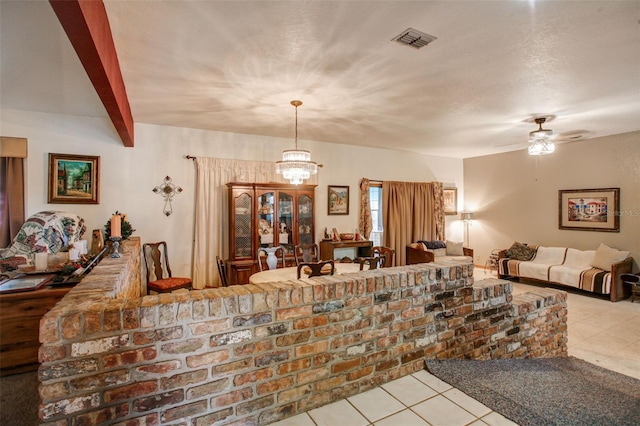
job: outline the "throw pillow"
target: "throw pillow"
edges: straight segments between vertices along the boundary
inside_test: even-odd
[[[446,243],[443,241],[438,240],[430,241],[426,241],[420,240],[422,241],[418,241],[423,244],[426,248],[427,249],[433,250],[437,249],[446,248]]]
[[[507,257],[515,260],[526,261],[532,260],[537,251],[535,247],[531,247],[527,245],[518,242],[514,242],[513,244],[506,252]]]
[[[601,243],[597,249],[594,258],[591,263],[591,266],[606,271],[610,271],[612,264],[618,263],[624,260],[629,256],[630,252],[628,251],[622,251],[609,247],[605,244]]]
[[[446,248],[442,248],[440,249],[426,250],[434,253],[434,257],[440,257],[445,256],[447,255],[446,250]]]
[[[458,242],[446,241],[446,255],[449,256],[462,256],[464,255],[463,246],[463,242]]]

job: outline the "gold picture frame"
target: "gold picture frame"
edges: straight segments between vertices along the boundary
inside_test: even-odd
[[[77,155],[69,154],[49,153],[48,201],[51,204],[99,204],[99,183],[100,156]]]
[[[457,188],[443,188],[443,202],[445,215],[458,215],[457,206]]]
[[[349,186],[344,186],[328,185],[328,215],[349,215]]]
[[[566,230],[594,231],[605,232],[620,232],[620,188],[601,188],[597,189],[559,190],[558,194],[559,204],[559,229]]]

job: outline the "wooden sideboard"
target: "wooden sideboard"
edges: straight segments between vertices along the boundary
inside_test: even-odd
[[[40,319],[60,300],[71,290],[72,286],[65,287],[44,287],[38,290],[4,294],[0,294],[0,376],[38,369],[39,331]]]
[[[345,254],[353,260],[358,257],[366,257],[371,256],[371,250],[373,245],[373,241],[363,240],[358,241],[353,240],[349,241],[320,241],[320,256],[321,260],[335,260],[338,258],[342,258],[341,252]]]

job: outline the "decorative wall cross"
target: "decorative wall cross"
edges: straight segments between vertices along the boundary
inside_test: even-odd
[[[172,206],[172,200],[173,196],[182,192],[183,190],[182,188],[173,184],[171,178],[167,175],[161,185],[155,187],[152,192],[156,193],[161,194],[165,200],[165,204],[163,209],[163,213],[167,216],[171,215],[173,211]]]

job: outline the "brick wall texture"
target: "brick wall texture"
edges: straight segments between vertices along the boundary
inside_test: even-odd
[[[567,356],[566,292],[546,289],[513,297],[511,282],[495,279],[473,282],[473,264],[422,264],[288,282],[242,286],[139,297],[140,281],[139,242],[132,241],[115,271],[112,263],[98,265],[92,273],[102,281],[102,291],[90,280],[86,290],[84,281],[41,320],[40,417],[44,425],[159,425],[266,424],[367,390],[424,368],[424,358],[464,358],[483,359]],[[99,269],[111,268],[107,274]]]

